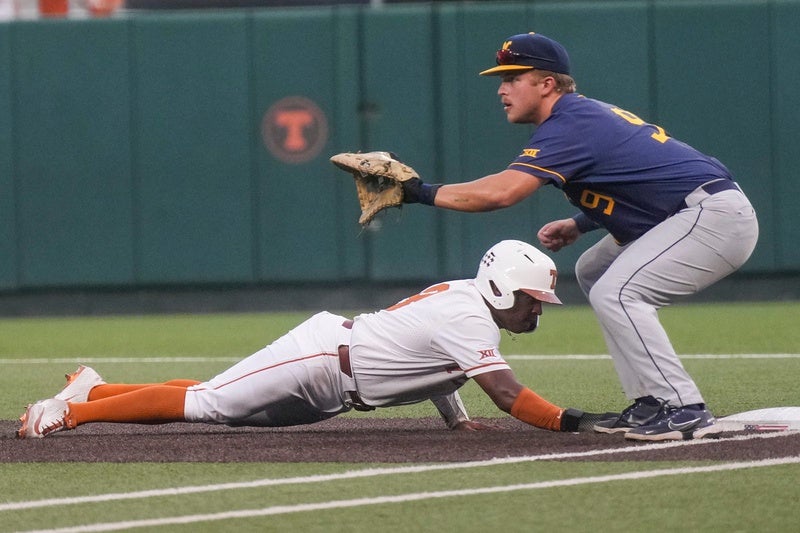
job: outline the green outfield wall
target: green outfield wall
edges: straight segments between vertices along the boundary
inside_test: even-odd
[[[392,212],[365,231],[359,227],[353,181],[327,161],[337,151],[394,150],[430,182],[469,180],[504,168],[528,138],[530,127],[508,124],[496,97],[497,79],[479,77],[505,36],[535,30],[560,40],[569,50],[580,92],[624,107],[726,163],[753,201],[760,216],[761,240],[744,273],[800,272],[800,150],[797,145],[800,111],[795,94],[800,84],[800,1],[670,1],[458,3],[273,9],[136,12],[103,19],[22,20],[0,23],[0,291],[53,288],[409,280],[473,275],[480,252],[503,237],[535,241],[535,231],[546,221],[574,212],[555,187],[510,209],[488,214],[460,214],[413,205]],[[553,256],[562,272],[569,273],[578,254],[597,239],[598,233]]]

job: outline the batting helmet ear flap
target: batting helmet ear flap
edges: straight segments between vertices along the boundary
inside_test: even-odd
[[[489,304],[496,309],[510,309],[515,303],[514,291],[520,290],[543,302],[562,304],[554,291],[557,275],[555,264],[549,257],[531,245],[518,240],[505,240],[496,244],[486,252],[481,260],[475,280],[476,287]]]
[[[502,297],[503,294],[497,286],[493,280],[489,280],[489,284],[493,294],[497,297]]]

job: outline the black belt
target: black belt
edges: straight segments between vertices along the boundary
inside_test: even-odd
[[[726,190],[741,190],[735,182],[729,179],[722,179],[706,183],[699,187],[710,196]],[[685,198],[678,207],[678,211],[688,208]]]

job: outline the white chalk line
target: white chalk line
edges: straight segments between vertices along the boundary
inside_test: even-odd
[[[18,357],[0,358],[0,364],[86,364],[109,363],[133,364],[144,363],[186,363],[209,362],[239,362],[244,357],[206,356],[178,356],[174,357],[144,356],[140,357],[130,356],[119,357],[111,356],[89,356],[87,357],[70,357],[48,358],[43,357],[31,358]],[[689,354],[679,355],[679,359],[800,359],[800,354],[786,353],[765,354]],[[539,355],[519,354],[510,354],[503,357],[508,360],[611,360],[610,356],[606,354]]]
[[[127,492],[4,503],[0,505],[0,512],[46,507],[115,501],[167,496],[172,496],[283,485],[313,483],[391,475],[474,468],[530,462],[595,457],[689,446],[696,446],[712,444],[724,441],[740,441],[756,439],[765,439],[786,436],[785,431],[742,435],[719,439],[701,439],[686,441],[676,441],[635,445],[622,448],[613,448],[580,452],[555,453],[529,456],[498,458],[489,460],[382,468],[374,468],[346,471],[341,473],[283,478],[271,478],[242,482],[238,482]]]
[[[775,354],[683,354],[679,355],[679,359],[793,359],[800,358],[800,354],[780,353]],[[503,356],[507,359],[524,360],[611,360],[611,355],[593,354],[577,354],[573,355],[513,355]]]
[[[473,462],[353,471],[337,474],[262,480],[201,486],[194,486],[68,498],[62,498],[0,504],[0,511],[14,510],[145,498],[302,483],[312,483],[384,475],[423,472],[438,470],[479,467],[513,463],[595,456],[607,454],[643,451],[650,449],[711,443],[716,440],[698,440],[655,444],[595,451],[499,459]],[[241,517],[297,512],[309,510],[404,501],[412,501],[416,495],[405,495],[396,497],[356,500],[275,507],[255,510],[159,519],[155,522],[146,520],[111,524],[98,524],[76,528],[57,529],[44,531],[106,531],[136,527],[187,523]],[[59,358],[0,358],[0,364],[121,363],[169,363],[224,362],[239,361],[239,357],[208,357],[188,356],[184,357],[81,357]],[[595,478],[578,478],[574,483],[569,480],[514,486],[519,488],[495,487],[472,490],[469,494],[480,494],[474,491],[496,492],[542,488],[572,484],[600,482],[627,478],[616,476],[604,476]],[[800,354],[695,354],[679,356],[683,359],[776,359],[800,358]],[[610,359],[609,355],[587,354],[568,355],[508,355],[505,359],[536,360],[595,360]],[[781,432],[739,436],[724,440],[740,440],[782,436]],[[751,463],[728,463],[731,469],[771,465],[756,461]],[[671,474],[669,470],[658,470],[652,472],[625,474],[620,476],[642,474],[646,477]],[[433,493],[421,497],[449,497],[448,493]],[[787,458],[789,463],[800,462],[800,458]],[[674,473],[690,473],[678,468]]]
[[[528,490],[532,490],[630,480],[636,480],[675,475],[684,475],[776,466],[791,464],[800,464],[800,456],[756,461],[724,463],[710,466],[688,467],[633,472],[618,474],[489,487],[443,491],[412,493],[393,496],[383,496],[291,505],[282,505],[263,508],[162,518],[91,524],[82,526],[32,531],[28,533],[86,532],[111,531],[124,529],[162,526],[258,517],[283,514],[407,502],[440,498],[454,498]]]
[[[131,356],[120,357],[110,356],[90,356],[88,357],[36,358],[24,358],[20,357],[12,358],[0,358],[0,364],[86,364],[109,363],[182,363],[213,362],[238,362],[245,357],[201,356],[168,357],[148,356],[139,357]]]

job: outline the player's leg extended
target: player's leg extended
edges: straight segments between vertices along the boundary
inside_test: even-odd
[[[319,313],[269,345],[248,357],[209,381],[188,389],[186,400],[186,418],[190,421],[234,425],[281,426],[314,423],[329,418],[349,409],[344,403],[337,347],[342,331],[347,331],[342,326],[343,318],[329,313]]]
[[[82,365],[74,372],[66,375],[67,385],[53,397],[28,405],[20,419],[22,425],[17,432],[19,438],[41,438],[51,433],[72,428],[84,423],[105,421],[110,422],[157,423],[183,420],[183,407],[186,388],[199,382],[192,380],[173,380],[163,384],[107,384],[93,368]]]
[[[160,385],[186,388],[201,383],[200,381],[185,379],[176,379],[161,383],[137,384],[129,384],[113,383],[98,385],[91,389],[88,396],[87,401],[93,401],[134,391],[144,388]]]
[[[725,198],[727,191],[709,198],[700,206],[684,210],[670,218],[627,247],[591,289],[590,298],[607,339],[612,338],[615,344],[609,343],[613,358],[625,360],[636,376],[619,375],[626,393],[631,399],[648,394],[669,400],[678,405],[704,403],[700,393],[680,362],[657,316],[657,309],[670,304],[678,298],[696,293],[735,271],[750,255],[757,239],[757,224],[748,202],[743,201],[749,209]],[[735,193],[728,196],[741,197]]]
[[[40,438],[52,433],[90,422],[160,423],[181,421],[249,425],[277,426],[314,423],[351,409],[345,398],[337,346],[349,343],[350,329],[343,326],[344,318],[328,313],[319,313],[262,350],[247,358],[208,382],[187,387],[188,382],[180,382],[179,386],[159,385],[138,387],[123,393],[124,387],[99,389],[97,394],[116,392],[120,394],[90,401],[70,403],[66,400],[54,398],[31,404],[21,418],[22,426],[16,434],[21,438]]]
[[[152,424],[184,421],[184,405],[187,388],[182,386],[154,385],[141,387],[132,391],[92,401],[76,403],[70,403],[66,421],[67,427],[71,429],[82,424],[94,422],[107,422]]]

